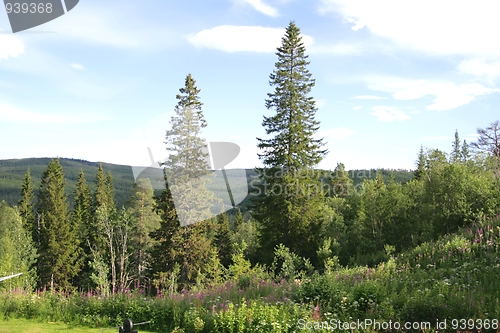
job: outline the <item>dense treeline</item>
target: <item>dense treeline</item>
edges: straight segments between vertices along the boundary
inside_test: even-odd
[[[251,187],[249,210],[230,209],[213,216],[212,210],[221,204],[206,187],[210,173],[205,164],[207,158],[201,133],[206,126],[196,80],[189,74],[177,97],[178,103],[166,138],[167,150],[172,153],[165,163],[165,189],[156,193],[148,179],[137,179],[125,204],[118,202],[114,174],[100,165],[94,175],[80,170],[70,198],[67,194],[65,169],[59,159],[50,160],[36,187],[29,168],[21,182],[21,200],[13,208],[3,202],[0,207],[0,276],[23,271],[22,279],[11,280],[10,288],[94,291],[103,296],[132,289],[148,290],[159,295],[183,290],[217,286],[227,281],[237,281],[241,287],[249,286],[251,277],[269,276],[278,281],[299,279],[315,272],[330,272],[344,266],[366,265],[372,267],[392,256],[448,234],[474,222],[497,216],[500,211],[500,130],[498,122],[478,131],[479,139],[470,145],[456,134],[450,154],[434,149],[421,149],[417,156],[416,169],[410,180],[397,171],[349,174],[341,162],[332,170],[317,170],[317,166],[327,153],[323,140],[315,137],[320,124],[315,119],[316,104],[309,94],[315,83],[307,69],[308,64],[299,29],[292,22],[287,29],[270,82],[275,89],[266,99],[266,108],[276,112],[262,120],[267,137],[258,139],[263,167],[256,169]]]

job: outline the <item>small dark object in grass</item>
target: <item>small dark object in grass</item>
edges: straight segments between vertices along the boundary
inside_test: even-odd
[[[138,331],[137,330],[133,330],[133,324],[131,320],[132,319],[126,318],[128,319],[125,319],[123,326],[122,325],[119,329],[119,333],[138,333]]]

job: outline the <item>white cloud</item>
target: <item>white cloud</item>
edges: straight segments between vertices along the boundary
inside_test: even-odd
[[[362,109],[362,106],[357,106],[353,107],[354,110],[358,110]]]
[[[351,18],[349,18],[348,17],[347,22],[351,23],[355,23],[353,24],[355,25],[350,28],[354,31],[357,31],[365,27],[365,24],[360,21],[357,21]]]
[[[337,140],[346,138],[351,136],[355,134],[357,132],[349,128],[344,127],[340,128],[335,128],[331,129],[321,130],[315,135],[319,138],[323,137],[328,138],[332,140]]]
[[[367,79],[368,87],[373,90],[382,91],[391,93],[394,98],[398,100],[412,100],[419,99],[426,96],[436,96],[432,104],[426,107],[430,110],[440,111],[452,109],[469,103],[474,100],[479,96],[496,92],[500,92],[500,89],[487,88],[480,84],[476,83],[470,83],[456,84],[452,82],[448,82],[424,80],[410,80],[391,77],[373,77]]]
[[[277,9],[276,9],[271,6],[266,4],[261,0],[245,0],[245,2],[246,2],[254,7],[254,9],[268,16],[275,17],[279,16]]]
[[[422,138],[422,141],[449,141],[453,140],[453,137],[447,136],[427,136]]]
[[[369,114],[376,116],[377,117],[379,121],[386,122],[399,121],[403,121],[411,119],[411,117],[407,115],[402,111],[395,107],[391,106],[385,106],[379,105],[381,106],[376,106],[371,109],[375,110]]]
[[[82,65],[80,64],[75,63],[71,64],[71,67],[77,70],[85,70],[86,68]]]
[[[93,114],[72,114],[71,116],[65,115],[60,115],[43,113],[24,110],[7,104],[0,103],[0,120],[7,122],[20,122],[27,123],[25,122],[46,123],[64,123],[68,124],[73,123],[86,123],[98,121],[109,120],[110,118],[105,116]]]
[[[415,107],[411,106],[408,106],[407,109],[411,110],[411,113],[414,114],[420,114],[421,112],[422,111],[418,111]]]
[[[352,97],[353,99],[368,100],[378,100],[385,99],[385,97],[381,97],[372,95],[360,95],[358,96]]]
[[[439,1],[429,0],[414,1],[384,0],[377,1],[367,0],[320,0],[317,11],[321,14],[336,12],[343,16],[344,20],[354,25],[353,30],[358,30],[364,26],[374,35],[388,38],[401,46],[439,54],[467,54],[500,55],[500,44],[492,41],[497,40],[497,34],[500,29],[500,20],[498,20],[498,4],[492,0],[463,1],[443,0]]]
[[[317,99],[316,102],[316,107],[320,108],[326,105],[328,104],[326,103],[328,103],[326,99]]]
[[[462,72],[467,74],[471,74],[477,76],[484,76],[490,78],[490,79],[496,77],[500,76],[500,61],[489,61],[482,59],[476,58],[478,59],[464,60],[459,64],[458,69]]]
[[[277,47],[281,46],[281,39],[285,33],[285,29],[281,28],[273,28],[257,26],[237,26],[223,25],[209,29],[203,30],[197,33],[188,36],[188,41],[198,48],[210,48],[226,52],[240,52],[244,51],[257,52],[275,52]],[[302,35],[302,41],[306,47],[313,43],[313,38],[307,35]]]
[[[16,37],[11,35],[7,35],[0,33],[0,60],[5,59],[13,58],[18,56],[24,53],[25,49],[24,50],[24,45],[20,39]]]

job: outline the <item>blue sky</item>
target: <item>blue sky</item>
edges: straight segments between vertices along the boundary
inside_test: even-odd
[[[240,156],[226,167],[258,167],[256,137],[266,137],[261,124],[263,115],[271,115],[274,111],[265,109],[264,100],[272,89],[267,82],[277,59],[274,53],[289,22],[294,19],[302,33],[316,86],[311,93],[318,105],[317,119],[322,122],[319,136],[324,137],[330,152],[318,167],[332,170],[340,161],[348,168],[413,168],[420,146],[450,150],[455,130],[467,141],[474,141],[477,127],[483,128],[500,118],[500,46],[497,35],[500,28],[496,1],[457,2],[453,1],[263,0],[154,1],[82,0],[74,9],[58,19],[24,32],[12,34],[5,10],[0,12],[0,159],[36,157],[65,157],[131,165],[150,165],[147,147],[151,147],[156,161],[165,158],[164,134],[176,102],[175,96],[189,72],[196,79],[208,124],[204,134],[208,141],[231,141],[241,146]]]

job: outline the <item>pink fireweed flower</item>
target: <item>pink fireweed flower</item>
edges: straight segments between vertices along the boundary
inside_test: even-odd
[[[312,314],[312,318],[315,320],[320,320],[321,317],[320,312],[320,308],[318,302],[314,309]]]

